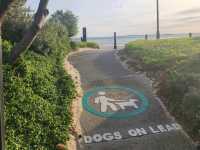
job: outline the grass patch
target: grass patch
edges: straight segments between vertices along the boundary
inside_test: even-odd
[[[195,140],[200,140],[200,76],[200,38],[181,38],[179,39],[153,40],[145,41],[147,40],[140,40],[128,43],[125,48],[125,50],[121,53],[133,61],[128,63],[131,64],[135,67],[136,66],[140,66],[140,68],[137,68],[148,73],[159,83],[159,87],[158,94],[165,99],[165,103],[170,111],[185,128],[185,129],[191,136]]]
[[[72,49],[77,50],[79,48],[90,48],[99,49],[100,47],[97,43],[93,42],[71,42],[71,45]]]

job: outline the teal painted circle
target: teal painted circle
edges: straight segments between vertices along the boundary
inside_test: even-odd
[[[137,90],[130,88],[119,86],[106,86],[104,87],[98,87],[91,90],[85,93],[85,94],[82,101],[83,108],[88,112],[94,115],[101,117],[107,118],[120,119],[124,119],[136,116],[146,111],[149,106],[149,102],[147,98],[142,93],[137,91]],[[141,103],[141,107],[140,105],[139,109],[128,112],[114,113],[116,112],[102,112],[98,111],[91,105],[89,101],[90,97],[91,97],[100,91],[102,91],[103,90],[107,90],[111,91],[112,90],[117,91],[115,90],[125,91],[134,94],[138,98]]]

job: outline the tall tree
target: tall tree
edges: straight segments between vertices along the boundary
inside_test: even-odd
[[[49,12],[47,8],[47,7],[49,0],[40,0],[40,2],[36,13],[34,17],[34,19],[31,26],[29,28],[24,35],[21,41],[15,45],[13,49],[12,48],[11,57],[11,61],[13,64],[16,63],[17,58],[21,55],[20,54],[26,50],[30,47],[32,43],[35,39],[39,32],[42,28],[44,25],[46,21],[47,15],[48,17]]]
[[[0,3],[0,27],[2,25],[4,17],[5,17],[6,13],[11,5],[12,4],[17,0],[1,0]]]
[[[25,31],[28,27],[30,24],[32,20],[31,10],[26,7],[25,6],[26,0],[17,0],[17,1],[13,3],[8,11],[5,16],[4,19],[2,26],[2,39],[11,41],[13,43],[19,42],[22,38]]]
[[[65,26],[68,31],[68,36],[71,37],[77,34],[78,30],[78,28],[77,24],[78,20],[77,16],[76,16],[70,11],[63,12],[62,10],[60,11],[56,11],[52,16],[51,21],[55,21],[56,23],[60,23]]]

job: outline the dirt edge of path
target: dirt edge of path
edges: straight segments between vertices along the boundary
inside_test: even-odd
[[[77,93],[76,97],[73,101],[72,103],[71,110],[73,116],[72,117],[72,123],[70,129],[70,136],[68,141],[67,142],[67,149],[70,150],[77,150],[77,144],[79,139],[82,134],[82,131],[80,121],[81,114],[83,110],[82,108],[82,104],[83,90],[81,86],[81,79],[79,71],[69,62],[69,57],[75,54],[85,51],[95,50],[97,49],[87,48],[82,48],[78,50],[70,53],[66,56],[64,63],[64,67],[67,72],[71,77],[75,84],[76,91]]]
[[[130,57],[129,59],[128,57],[123,55],[123,59],[121,59],[120,51],[121,51],[120,49],[119,51],[115,52],[115,56],[116,58],[125,69],[131,72],[135,72],[136,71],[133,67],[129,66],[128,62],[130,61]],[[176,122],[177,122],[175,118],[175,117],[172,116],[165,105],[162,101],[157,94],[157,90],[156,90],[152,92],[154,93],[152,94],[154,94],[156,99],[160,105],[163,110],[164,110],[166,116],[172,120]],[[182,134],[185,135],[186,139],[187,137],[190,142],[191,140],[191,144],[192,142],[197,148],[200,144],[198,141],[197,143],[193,141],[191,137],[183,130],[181,130]],[[153,82],[155,82],[157,81],[153,81],[149,78],[148,78],[145,72],[141,72],[143,75],[144,73],[146,77]]]

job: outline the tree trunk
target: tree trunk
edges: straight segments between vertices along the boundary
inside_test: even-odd
[[[2,45],[1,30],[1,22],[0,24],[0,67],[1,65],[0,70],[0,97],[1,95],[0,100],[0,137],[1,135],[0,140],[0,150],[1,150],[5,149],[5,132],[4,117],[4,105],[3,90],[3,75],[2,60]]]
[[[16,63],[17,59],[23,51],[27,50],[29,48],[36,37],[37,35],[44,25],[47,17],[49,13],[48,8],[47,10],[47,5],[49,1],[50,0],[40,0],[39,6],[34,18],[34,19],[32,24],[28,30],[25,34],[22,40],[13,47],[11,54],[11,63],[14,64]]]

